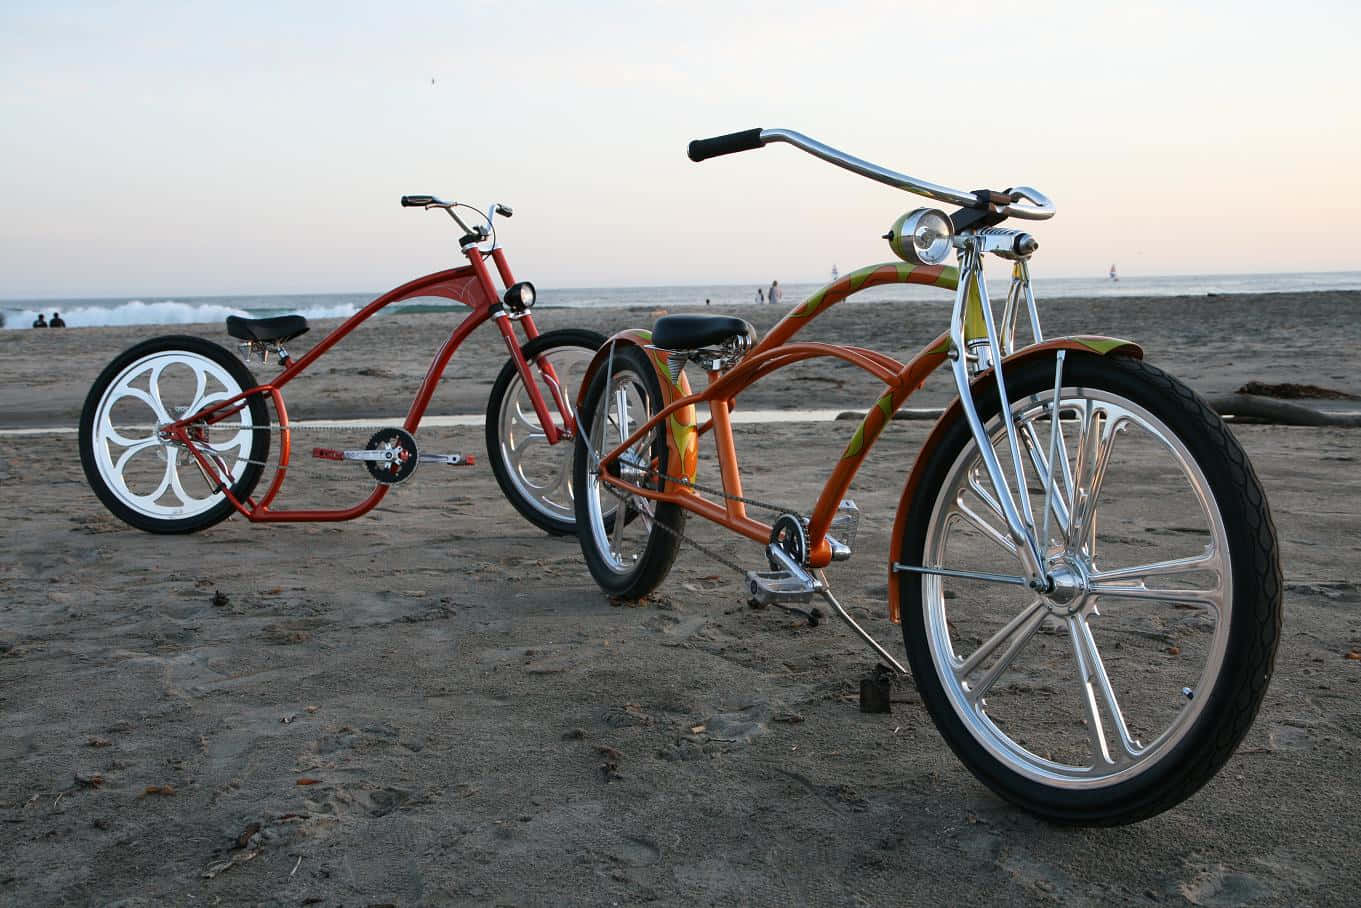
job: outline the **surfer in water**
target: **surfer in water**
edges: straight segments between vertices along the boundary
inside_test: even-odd
[[[1118,282],[1119,278],[1117,273],[1116,264],[1111,264],[1109,272],[1109,279],[1114,282]]]

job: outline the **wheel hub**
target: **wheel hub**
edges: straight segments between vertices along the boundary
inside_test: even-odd
[[[1047,589],[1042,592],[1046,605],[1053,614],[1070,615],[1080,611],[1089,596],[1090,584],[1087,570],[1079,561],[1063,555],[1049,562],[1047,574]]]

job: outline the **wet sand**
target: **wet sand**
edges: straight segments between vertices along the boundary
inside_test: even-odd
[[[576,540],[545,537],[513,512],[486,469],[427,468],[358,522],[265,527],[234,519],[192,537],[159,537],[134,531],[107,515],[85,485],[72,436],[0,437],[0,517],[7,529],[0,567],[0,689],[7,733],[0,740],[0,895],[9,903],[565,904],[1176,903],[1348,904],[1356,901],[1361,791],[1361,659],[1361,508],[1361,431],[1235,426],[1271,500],[1286,579],[1286,618],[1273,681],[1260,715],[1237,754],[1209,785],[1178,808],[1135,826],[1109,830],[1061,829],[1000,802],[956,761],[908,685],[896,690],[892,715],[860,714],[854,696],[871,654],[836,621],[814,628],[773,610],[749,610],[737,574],[686,549],[657,597],[634,608],[612,605],[589,579]],[[1144,341],[1151,359],[1206,393],[1229,392],[1247,380],[1308,382],[1359,394],[1357,294],[1049,304],[1048,332],[1104,330]],[[294,417],[400,417],[446,316],[385,319],[340,347],[287,392]],[[71,425],[90,381],[114,354],[157,328],[0,333],[0,426]],[[851,490],[865,513],[853,560],[828,573],[835,589],[876,636],[901,654],[901,635],[884,618],[887,538],[903,479],[930,424],[893,422]],[[742,426],[737,437],[753,495],[806,507],[854,423]],[[875,384],[832,364],[812,364],[741,399],[745,407],[865,407]],[[906,339],[875,345],[903,356],[929,339],[945,313],[851,304],[823,319],[817,338],[862,342],[876,332]],[[478,412],[503,355],[485,328],[457,358],[432,413]],[[357,501],[369,487],[345,465],[302,461],[298,503]],[[616,328],[649,321],[647,312],[545,311],[542,326]],[[430,449],[485,453],[480,428],[421,432]],[[933,379],[912,406],[944,403],[948,386]],[[780,313],[753,306],[741,312],[763,328]],[[760,551],[749,544],[729,554],[757,563]],[[216,325],[186,331],[225,340]],[[701,542],[723,538],[691,521]]]

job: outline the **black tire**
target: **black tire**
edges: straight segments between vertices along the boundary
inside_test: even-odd
[[[535,525],[553,535],[575,534],[575,519],[570,485],[574,440],[563,437],[555,446],[541,445],[549,455],[546,465],[541,458],[535,469],[536,474],[556,475],[565,488],[537,483],[527,472],[523,463],[511,462],[516,453],[515,424],[524,423],[527,428],[537,427],[537,417],[524,394],[523,381],[513,359],[508,359],[492,387],[486,413],[486,445],[493,473],[505,496],[521,515]],[[521,350],[532,369],[537,360],[545,356],[554,363],[553,352],[570,352],[564,360],[581,368],[576,373],[556,367],[563,385],[561,392],[568,405],[574,405],[580,378],[589,359],[605,340],[602,334],[584,329],[562,329],[544,333],[524,344]],[[544,384],[540,381],[540,391],[553,414],[557,415],[557,409]]]
[[[598,425],[597,414],[608,378],[613,388],[622,389],[641,404],[644,413],[631,415],[625,437],[664,406],[658,377],[643,350],[627,345],[616,351],[611,369],[602,365],[594,376],[579,413],[580,427],[574,450],[575,509],[579,540],[590,572],[602,589],[618,598],[636,601],[656,589],[667,575],[679,550],[686,512],[675,504],[651,502],[636,496],[627,502],[621,534],[632,534],[629,547],[636,550],[634,554],[616,553],[612,541],[619,514],[618,502],[590,472],[589,440],[602,455],[623,441],[616,423],[610,427],[608,407]],[[668,449],[663,426],[659,424],[651,435],[638,442],[638,453],[647,455],[660,473],[669,472]],[[664,481],[654,475],[641,481],[649,488],[660,489]],[[613,442],[600,437],[609,425]],[[615,505],[613,514],[606,513]]]
[[[149,391],[132,385],[143,373],[156,376],[162,410],[178,404],[188,407],[196,387],[174,381],[184,375],[164,376],[165,369],[192,370],[195,365],[213,370],[211,377],[204,371],[203,396],[232,396],[258,384],[240,359],[216,343],[192,336],[166,336],[139,343],[115,358],[94,382],[83,407],[79,428],[79,447],[83,469],[93,491],[110,512],[135,528],[158,534],[179,534],[199,531],[220,522],[236,511],[224,493],[210,489],[187,452],[154,442],[154,432],[137,440],[137,450],[124,461],[121,471],[113,461],[106,436],[113,424],[127,420],[142,420],[138,432],[162,421],[154,407],[129,391]],[[238,444],[226,448],[236,452],[229,466],[236,477],[230,491],[241,501],[252,493],[261,476],[270,448],[269,412],[262,395],[254,395],[243,412],[249,416],[249,425],[236,416],[222,427],[243,426],[232,438],[246,434]],[[126,472],[144,449],[149,474],[164,470],[161,496],[138,496],[127,484]],[[178,490],[203,490],[205,497],[189,501],[175,493],[186,516],[172,516],[176,508],[156,503],[170,491],[165,487],[174,472]],[[166,457],[182,460],[188,484]],[[137,401],[125,412],[114,413],[125,398]],[[159,456],[166,467],[157,467],[151,458]],[[121,446],[125,453],[134,446]]]
[[[1104,516],[1100,544],[1092,530],[1090,572],[1080,582],[1107,588],[1124,583],[1120,594],[1081,592],[1064,607],[1081,610],[1090,598],[1096,620],[1083,632],[1071,614],[1055,614],[1053,600],[1018,587],[903,572],[899,574],[900,604],[907,655],[925,706],[953,751],[974,775],[1002,797],[1052,822],[1080,825],[1118,825],[1151,817],[1190,797],[1224,765],[1246,733],[1260,706],[1270,679],[1281,623],[1282,581],[1274,525],[1260,484],[1241,446],[1225,424],[1194,392],[1167,374],[1138,360],[1069,352],[1064,367],[1064,412],[1070,398],[1125,400],[1139,415],[1118,432],[1120,409],[1111,409],[1112,451],[1157,419],[1177,440],[1177,445],[1150,444],[1207,490],[1211,505],[1190,505],[1206,515],[1206,536],[1227,542],[1227,561],[1215,543],[1189,558],[1213,566],[1215,582],[1183,580],[1194,571],[1165,569],[1171,560],[1142,554],[1128,567],[1099,565],[1097,554],[1111,548],[1115,559],[1157,537],[1136,530]],[[970,493],[961,490],[979,450],[962,416],[929,456],[897,557],[903,564],[941,566],[954,532],[969,542],[967,520],[950,523]],[[1039,616],[1033,630],[1017,630],[997,644],[983,633],[970,636],[947,615],[982,616],[984,598],[1035,596],[1025,610]],[[1111,490],[1111,475],[1099,487],[1092,510],[1134,508],[1151,519],[1171,514],[1172,495],[1160,496],[1154,471],[1130,468],[1129,493]],[[1055,356],[1019,364],[1005,375],[1014,413],[1035,415],[1053,395]],[[1064,760],[1043,749],[1063,737],[1087,737],[1095,772],[1087,779],[1046,768],[1043,758],[1065,768]],[[1089,644],[1098,673],[1085,671],[1086,692],[1064,690],[1058,665],[1065,645],[1071,658]],[[1066,698],[1104,710],[1064,731],[1058,722],[1042,725],[1038,716],[1065,709]],[[1199,683],[1167,695],[1184,658],[1207,654]],[[974,396],[980,417],[992,433],[1000,411],[995,383],[990,381]],[[1158,594],[1174,592],[1215,597],[1213,631],[1207,630],[1211,610],[1127,589],[1136,585]],[[1132,703],[1169,717],[1166,730],[1139,728],[1126,707]],[[970,668],[968,655],[954,655],[956,643],[988,654]],[[1013,662],[1007,651],[1021,633],[1030,633]],[[984,675],[1006,660],[992,680],[967,681],[973,671]],[[1069,664],[1073,679],[1083,682],[1082,656]],[[1137,622],[1156,622],[1171,614],[1152,637]],[[1102,737],[1120,759],[1101,758]],[[1100,679],[1109,679],[1111,699],[1105,699]],[[1215,526],[1210,508],[1217,508],[1221,524]],[[1123,729],[1137,747],[1122,744]],[[960,595],[967,582],[976,593]],[[1188,453],[1196,470],[1184,468]],[[1148,734],[1147,746],[1133,735]]]

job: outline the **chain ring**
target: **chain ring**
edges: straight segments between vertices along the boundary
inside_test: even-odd
[[[785,552],[794,562],[802,567],[807,564],[810,547],[803,519],[799,515],[792,513],[784,513],[776,520],[772,527],[770,542]],[[773,559],[768,557],[772,571],[780,568]]]
[[[386,428],[380,430],[371,437],[366,445],[366,450],[381,450],[393,453],[393,459],[385,461],[365,461],[366,468],[377,482],[387,485],[395,485],[408,479],[415,471],[418,464],[418,454],[415,438],[406,430],[399,428]]]

